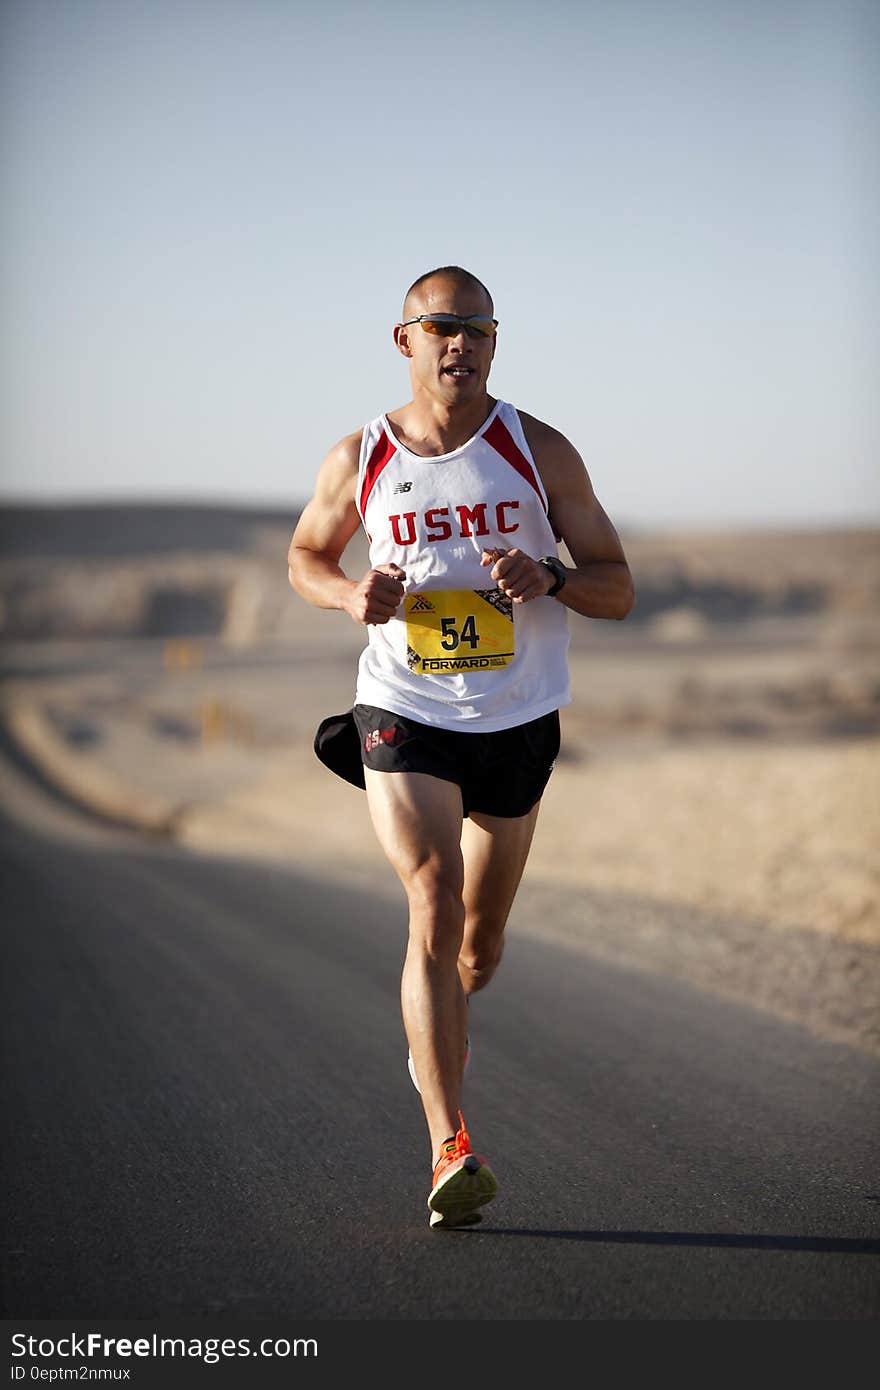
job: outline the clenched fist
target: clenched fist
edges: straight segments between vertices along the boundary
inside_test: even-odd
[[[405,571],[392,563],[372,568],[351,591],[345,608],[355,622],[364,625],[387,623],[396,613],[404,593],[403,581],[406,577]]]
[[[492,566],[490,573],[501,591],[510,596],[515,603],[522,603],[545,596],[554,583],[554,579],[545,566],[518,549],[514,548],[508,551],[497,549],[482,551],[481,566]]]

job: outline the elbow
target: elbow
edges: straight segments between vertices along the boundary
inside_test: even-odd
[[[631,575],[627,575],[627,580],[626,585],[620,596],[618,608],[614,616],[616,620],[623,621],[631,612],[635,604],[635,590]]]
[[[294,562],[294,557],[292,553],[288,555],[288,582],[290,586],[295,592],[299,592],[298,577]]]

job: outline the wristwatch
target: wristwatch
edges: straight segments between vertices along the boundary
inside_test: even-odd
[[[567,569],[557,557],[553,556],[548,556],[543,558],[538,562],[549,570],[556,580],[553,585],[547,592],[547,596],[555,596],[567,581]]]

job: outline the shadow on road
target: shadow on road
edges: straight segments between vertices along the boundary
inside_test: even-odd
[[[596,1243],[698,1247],[789,1250],[816,1253],[861,1254],[880,1254],[880,1239],[719,1233],[700,1233],[665,1231],[550,1230],[522,1228],[494,1228],[483,1226],[478,1228],[462,1228],[455,1233],[477,1237],[490,1236],[542,1238]]]

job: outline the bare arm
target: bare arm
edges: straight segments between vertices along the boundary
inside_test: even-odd
[[[386,623],[398,608],[403,592],[404,571],[393,565],[372,569],[358,582],[347,577],[339,562],[346,547],[360,525],[355,496],[357,483],[360,437],[359,433],[347,436],[327,454],[319,471],[315,493],[301,514],[291,541],[288,554],[288,576],[291,586],[307,601],[319,607],[346,611],[356,623]]]
[[[576,449],[560,432],[520,411],[526,437],[547,492],[552,526],[567,546],[576,568],[567,570],[566,582],[555,598],[573,611],[588,617],[622,619],[631,611],[635,596],[631,573],[615,528],[596,497],[586,469]],[[520,603],[546,595],[554,580],[538,562],[541,557],[531,557],[513,549],[493,564],[492,577]]]

